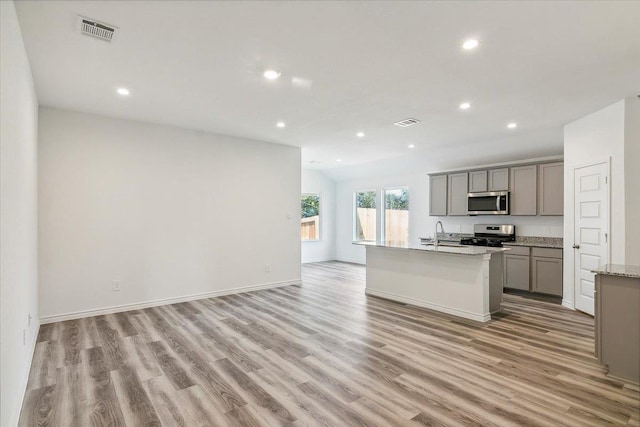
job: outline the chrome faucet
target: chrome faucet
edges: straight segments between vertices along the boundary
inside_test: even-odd
[[[438,246],[439,241],[438,236],[438,224],[440,225],[441,233],[444,234],[444,230],[443,225],[441,221],[437,221],[435,225],[434,242],[434,247],[437,248]]]

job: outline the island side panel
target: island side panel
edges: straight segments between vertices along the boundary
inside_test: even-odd
[[[490,255],[462,255],[425,251],[368,246],[367,250],[366,285],[366,293],[435,310],[465,318],[483,322],[490,320],[489,284],[490,266]]]
[[[504,276],[503,272],[504,264],[504,257],[502,252],[496,252],[491,254],[490,267],[490,276],[489,274],[490,282],[489,290],[490,306],[490,313],[494,313],[498,312],[502,309],[502,305],[504,282]]]

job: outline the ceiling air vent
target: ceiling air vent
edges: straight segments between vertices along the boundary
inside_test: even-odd
[[[92,20],[78,15],[78,26],[81,33],[88,36],[105,41],[110,42],[112,41],[117,27],[113,26],[98,21]]]
[[[394,125],[402,127],[406,127],[414,125],[421,122],[420,121],[420,120],[412,118],[411,118],[400,121],[396,122],[395,121]]]

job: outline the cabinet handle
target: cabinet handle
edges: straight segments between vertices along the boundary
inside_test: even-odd
[[[574,244],[572,247],[575,249],[579,249],[580,247],[580,245]]]

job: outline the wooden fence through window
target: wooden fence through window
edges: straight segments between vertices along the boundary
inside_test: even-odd
[[[408,241],[408,229],[409,225],[408,220],[408,210],[388,210],[385,210],[385,232],[384,241],[394,244],[406,244]],[[366,208],[357,208],[356,221],[356,236],[357,240],[363,240],[376,241],[376,209]]]
[[[319,215],[301,219],[301,240],[319,240]]]

